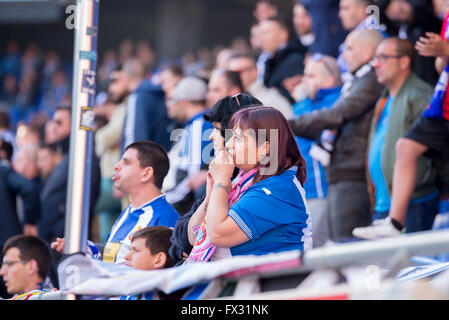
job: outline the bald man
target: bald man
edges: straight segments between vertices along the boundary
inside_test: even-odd
[[[368,226],[371,222],[370,205],[365,172],[365,163],[368,133],[376,102],[383,89],[376,79],[376,75],[370,63],[377,47],[383,38],[376,30],[363,29],[351,32],[345,40],[345,46],[344,57],[353,78],[344,84],[341,95],[330,108],[325,108],[297,117],[289,122],[295,134],[305,138],[317,140],[325,138],[330,146],[327,150],[331,152],[330,162],[326,170],[328,185],[328,210],[329,228],[331,240],[339,242],[352,237],[352,230],[357,226]],[[321,137],[323,131],[327,133],[325,137]]]

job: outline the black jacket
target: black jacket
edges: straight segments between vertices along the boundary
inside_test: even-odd
[[[332,153],[331,160],[326,172],[328,182],[333,183],[341,181],[366,181],[365,168],[365,163],[369,129],[375,106],[378,99],[383,89],[381,85],[377,83],[376,76],[372,67],[367,64],[358,70],[352,83],[347,83],[342,90],[342,94],[332,107],[318,110],[312,112],[289,121],[294,133],[299,136],[315,140],[319,138],[322,131],[326,129],[334,129],[338,131],[334,144],[334,149]]]
[[[64,237],[65,226],[67,190],[69,163],[69,153],[66,153],[60,163],[54,169],[44,184],[44,188],[41,192],[41,208],[42,216],[38,224],[38,235],[50,243],[53,240],[57,237]],[[92,151],[91,172],[90,201],[90,216],[92,216],[94,207],[100,192],[100,186],[101,174],[98,157]]]
[[[302,45],[297,36],[293,34],[291,35],[288,43],[284,48],[280,49],[270,58],[266,61],[264,77],[264,84],[268,87],[274,87],[278,89],[282,95],[286,97],[292,104],[295,102],[288,91],[285,88],[282,83],[284,79],[297,75],[302,74],[304,69],[304,60],[307,49]]]
[[[40,208],[38,192],[34,184],[14,171],[13,169],[5,165],[0,165],[0,241],[0,246],[3,246],[7,239],[15,235],[22,233],[22,228],[20,224],[16,210],[16,196],[20,196],[23,200],[25,217],[25,223],[36,224],[40,214]]]

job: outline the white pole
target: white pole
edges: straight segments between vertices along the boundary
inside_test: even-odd
[[[94,115],[93,110],[95,98],[95,90],[97,47],[98,16],[99,0],[77,0],[75,19],[75,34],[74,57],[72,102],[72,121],[71,125],[69,170],[66,208],[65,237],[66,241],[65,254],[69,254],[84,251],[87,238],[89,214],[91,163],[93,148],[93,139],[92,134]]]

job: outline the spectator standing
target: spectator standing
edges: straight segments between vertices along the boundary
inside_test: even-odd
[[[181,135],[178,137],[179,141],[175,144],[170,152],[171,172],[168,174],[175,179],[164,182],[164,191],[166,189],[167,199],[177,210],[181,215],[187,212],[192,206],[194,201],[201,197],[204,192],[205,181],[205,173],[210,155],[211,149],[207,149],[208,142],[206,137],[212,129],[212,125],[203,119],[203,115],[206,110],[205,102],[207,91],[207,87],[204,81],[195,77],[186,77],[178,83],[171,98],[168,107],[170,116],[179,123],[184,123]]]
[[[414,46],[419,38],[425,36],[426,32],[438,33],[441,28],[441,21],[434,13],[430,4],[425,0],[393,0],[386,1],[387,5],[385,9],[385,14],[392,23],[394,27],[395,35],[402,39],[408,39]],[[414,60],[413,70],[419,77],[431,85],[435,85],[438,79],[438,75],[434,67],[435,61],[435,57],[428,57],[417,55]]]
[[[375,73],[370,63],[377,47],[383,38],[380,33],[374,30],[363,29],[351,32],[346,39],[344,57],[354,78],[343,85],[341,97],[329,108],[325,108],[300,116],[289,122],[295,134],[302,137],[317,140],[325,129],[337,130],[332,145],[333,149],[329,165],[326,172],[328,184],[328,207],[330,235],[332,240],[337,242],[352,236],[352,228],[369,225],[371,221],[369,196],[367,190],[365,167],[365,160],[369,127],[376,102],[382,91],[382,86],[377,83]]]

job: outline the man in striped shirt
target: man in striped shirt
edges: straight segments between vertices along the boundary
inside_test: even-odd
[[[103,261],[121,264],[125,263],[125,257],[130,249],[132,236],[137,231],[146,227],[158,225],[173,227],[180,216],[176,211],[167,201],[161,191],[162,183],[169,169],[169,162],[165,149],[157,143],[149,141],[139,141],[131,144],[127,147],[121,159],[114,167],[114,174],[112,178],[115,188],[128,195],[130,204],[123,211],[115,223],[107,239],[102,256]],[[58,238],[51,246],[60,252],[64,249],[64,239]],[[98,251],[98,247],[89,241],[88,247],[94,255]]]
[[[184,123],[184,128],[176,131],[172,133],[171,140],[177,140],[169,154],[171,167],[168,177],[164,182],[164,186],[163,190],[167,190],[167,201],[172,204],[178,211],[182,215],[188,211],[192,206],[195,200],[201,197],[205,191],[206,173],[206,168],[212,157],[213,144],[211,144],[208,138],[213,129],[212,124],[204,120],[203,115],[207,108],[205,103],[207,92],[207,84],[202,80],[195,77],[185,77],[177,84],[172,93],[169,94],[170,98],[167,103],[168,113],[170,117],[180,123]]]

